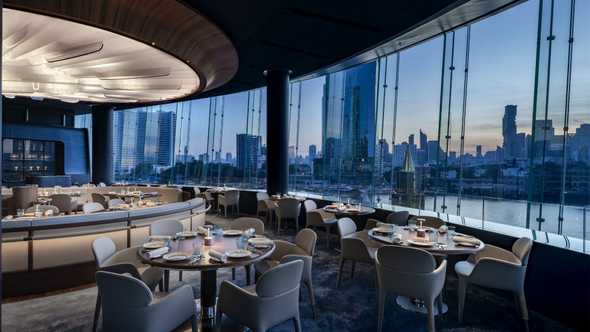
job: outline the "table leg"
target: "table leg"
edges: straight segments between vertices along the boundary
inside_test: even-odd
[[[214,320],[215,314],[215,309],[217,293],[217,270],[202,270],[201,273],[201,316],[204,326],[206,321],[210,320]]]
[[[166,292],[166,294],[169,290],[169,281],[170,271],[167,269],[165,269],[164,272],[164,292]]]

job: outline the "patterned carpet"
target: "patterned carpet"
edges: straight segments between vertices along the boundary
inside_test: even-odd
[[[377,331],[377,293],[375,287],[374,269],[368,266],[358,266],[354,279],[350,280],[350,274],[346,273],[340,288],[336,288],[338,253],[333,250],[326,250],[324,241],[319,241],[318,252],[314,260],[313,276],[319,315],[313,320],[309,299],[306,292],[302,292],[301,303],[301,318],[304,331]],[[96,291],[95,286],[45,297],[20,301],[2,305],[2,331],[91,331]],[[509,294],[497,293],[471,286],[468,291],[465,313],[465,320],[463,324],[457,322],[456,280],[450,272],[446,280],[445,301],[449,306],[449,312],[436,318],[437,331],[522,331],[524,328],[514,302]],[[427,331],[426,315],[407,311],[395,304],[394,296],[390,296],[386,307],[384,331]],[[560,324],[530,311],[530,331],[570,331]],[[199,273],[184,272],[184,282],[199,288]],[[294,331],[292,322],[286,322],[273,328],[273,332]],[[220,271],[218,281],[231,280],[231,271],[228,269]],[[245,285],[244,269],[238,269],[236,284]],[[172,288],[180,286],[177,276],[174,272],[171,276]],[[223,331],[231,331],[240,330],[225,321]],[[209,221],[222,224],[228,221],[215,217],[208,217]],[[292,239],[292,235],[277,236],[288,240]],[[187,325],[178,331],[191,331]],[[322,240],[324,234],[319,234]]]

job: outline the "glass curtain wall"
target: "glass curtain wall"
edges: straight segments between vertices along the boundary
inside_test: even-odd
[[[115,181],[132,183],[141,182],[167,184],[181,184],[236,187],[243,188],[266,188],[265,149],[266,101],[265,88],[224,96],[124,110],[115,112],[113,124],[114,167]]]
[[[584,54],[589,54],[590,34],[579,22],[590,19],[590,3],[567,0],[531,0],[488,18],[371,62],[311,80],[291,82],[290,125],[290,189],[294,191],[320,195],[330,200],[349,201],[393,209],[397,206],[414,209],[412,213],[437,215],[447,219],[493,227],[488,221],[583,238],[590,235],[586,225],[590,208],[590,152],[590,59]]]

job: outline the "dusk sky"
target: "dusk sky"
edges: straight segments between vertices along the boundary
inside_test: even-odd
[[[483,144],[484,152],[502,144],[501,125],[505,105],[512,104],[518,105],[517,123],[519,132],[530,132],[532,117],[538,7],[538,0],[531,0],[521,5],[472,25],[467,100],[466,152],[474,153],[476,144]],[[402,143],[411,134],[417,135],[420,129],[427,134],[429,140],[435,140],[437,134],[443,41],[441,36],[400,52],[400,62],[398,111],[395,142]],[[590,17],[590,1],[577,1],[570,118],[570,133],[582,123],[590,123],[590,56],[590,30],[584,27]],[[562,133],[566,66],[568,27],[562,18],[567,18],[567,9],[558,6],[556,8],[555,34],[549,114],[558,135]],[[162,110],[177,111],[177,143],[182,144],[181,151],[186,143],[187,129],[190,128],[189,154],[198,155],[206,151],[209,98],[184,103],[163,105]],[[316,144],[321,150],[321,105],[324,77],[302,82],[301,113],[299,143],[299,153],[307,156],[309,144]],[[224,96],[225,110],[222,144],[222,157],[229,151],[235,157],[236,133],[245,133],[248,92]],[[453,137],[450,150],[459,151],[459,141],[454,139],[460,129],[465,57],[466,28],[455,32],[455,64],[451,109],[451,132]],[[391,144],[393,129],[393,103],[396,54],[388,57],[386,101],[385,106],[384,138]],[[299,84],[293,86],[292,100],[291,145],[295,145],[295,131]],[[265,144],[266,110],[266,95],[262,88],[262,115],[260,133]],[[382,66],[379,96],[379,112],[383,111],[382,100],[385,61]],[[257,111],[260,92],[256,90],[250,94]],[[218,117],[215,145],[216,152],[219,146],[219,121]],[[256,112],[254,132],[258,133],[258,117]],[[190,126],[187,126],[189,110],[191,114]],[[217,108],[221,113],[221,96]],[[184,121],[181,132],[181,116]]]

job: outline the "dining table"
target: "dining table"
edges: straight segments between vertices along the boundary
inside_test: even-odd
[[[345,237],[360,239],[366,246],[371,257],[375,258],[378,249],[382,247],[390,245],[419,248],[432,254],[439,263],[449,256],[456,255],[470,255],[482,250],[485,246],[484,242],[470,235],[465,234],[452,231],[447,231],[443,233],[434,228],[428,227],[420,227],[412,225],[406,226],[400,226],[388,224],[385,226],[380,226],[372,229],[359,231],[351,234]],[[407,310],[418,312],[426,313],[426,308],[420,301],[403,296],[397,296],[396,301],[398,305]],[[442,308],[442,312],[439,313],[437,307],[435,307],[435,315],[440,314],[444,314],[448,311],[448,307],[443,301]],[[418,235],[419,230],[424,232],[424,237]],[[386,230],[382,233],[378,230]]]
[[[375,213],[375,209],[370,207],[365,206],[351,205],[336,206],[333,204],[322,207],[322,209],[327,212],[331,213],[339,217],[363,216],[370,215]]]
[[[275,243],[270,241],[268,247],[253,247],[249,243],[245,249],[251,252],[249,256],[241,258],[228,258],[224,260],[217,260],[212,257],[211,252],[227,253],[238,248],[240,234],[234,232],[230,235],[222,235],[229,232],[217,230],[216,234],[207,239],[211,243],[206,243],[205,236],[196,233],[189,237],[178,237],[170,241],[168,245],[169,249],[168,253],[183,253],[189,258],[179,261],[173,261],[167,260],[162,257],[150,258],[149,251],[142,247],[137,251],[141,261],[145,264],[169,270],[200,271],[201,276],[200,281],[201,325],[203,331],[214,331],[216,327],[215,316],[215,309],[217,294],[217,270],[224,268],[233,268],[250,265],[269,257],[275,249]],[[164,285],[168,285],[168,280],[164,280]],[[168,279],[168,273],[163,274]]]

